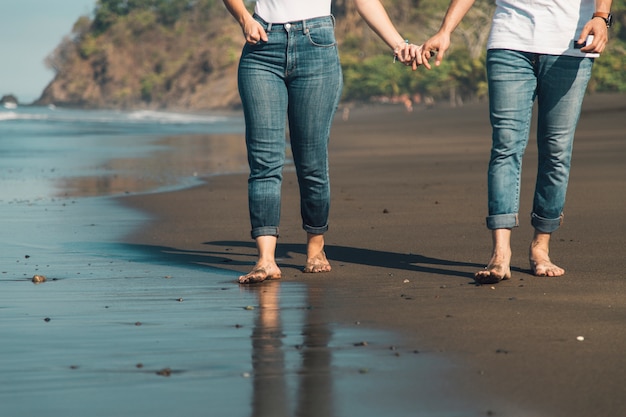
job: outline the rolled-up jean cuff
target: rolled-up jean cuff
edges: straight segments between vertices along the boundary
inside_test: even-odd
[[[279,237],[279,228],[274,226],[263,226],[265,227],[261,227],[252,229],[251,234],[252,239],[255,239],[261,236],[270,236]]]
[[[562,215],[555,219],[549,219],[543,218],[539,216],[534,213],[531,213],[531,223],[534,228],[538,231],[544,233],[551,233],[557,230],[561,226],[563,217]]]
[[[327,230],[328,232],[328,225],[323,226],[319,227],[315,227],[304,224],[303,223],[303,228],[307,233],[314,234],[324,234]]]
[[[486,224],[487,228],[491,230],[500,229],[511,229],[519,226],[518,214],[516,213],[514,214],[507,214],[491,215],[486,217]]]

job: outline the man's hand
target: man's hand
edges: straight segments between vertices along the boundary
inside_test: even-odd
[[[444,58],[444,55],[450,45],[450,34],[443,32],[439,32],[429,39],[422,45],[421,56],[422,62],[425,67],[430,70],[431,68],[429,61],[435,55],[435,66],[439,66]]]
[[[608,42],[608,29],[604,20],[599,18],[592,18],[584,27],[579,37],[577,43],[582,44],[586,42],[588,35],[593,35],[593,41],[579,50],[582,52],[587,53],[602,53]]]

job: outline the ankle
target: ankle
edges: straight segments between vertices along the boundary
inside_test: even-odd
[[[307,257],[312,258],[317,256],[324,251],[324,234],[313,234],[307,233]]]

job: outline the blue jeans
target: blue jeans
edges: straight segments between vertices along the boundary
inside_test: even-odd
[[[328,158],[328,146],[331,124],[340,99],[343,83],[334,29],[334,18],[329,16],[285,24],[270,24],[255,16],[267,31],[268,41],[253,45],[245,44],[239,64],[238,83],[246,124],[246,141],[250,171],[248,183],[249,206],[252,239],[262,236],[278,236],[280,216],[282,173],[285,161],[286,127],[288,122],[291,148],[300,190],[301,213],[304,231],[315,234],[321,234],[327,231],[330,202],[330,192]]]
[[[522,158],[528,143],[533,104],[536,98],[538,105],[537,135],[538,157],[538,168],[531,219],[531,223],[538,232],[550,233],[558,229],[561,223],[569,175],[574,135],[587,85],[592,69],[593,59],[564,56],[545,55],[500,49],[494,49],[487,52],[487,68],[489,88],[490,114],[492,129],[492,146],[488,172],[488,215],[486,223],[489,229],[512,228],[519,225],[518,219]]]

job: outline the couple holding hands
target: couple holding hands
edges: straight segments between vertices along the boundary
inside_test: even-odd
[[[551,262],[549,255],[550,238],[562,222],[575,131],[594,60],[605,48],[611,23],[611,0],[496,0],[486,58],[492,143],[488,174],[488,213],[486,224],[492,235],[493,249],[488,265],[473,276],[478,284],[496,283],[511,277],[511,232],[518,224],[522,157],[527,146],[533,105],[538,102],[537,144],[539,161],[531,219],[535,232],[529,248],[530,271],[537,276],[561,276],[565,270]],[[238,86],[244,112],[249,168],[248,193],[251,234],[257,245],[258,259],[251,272],[241,276],[238,282],[246,284],[282,277],[275,259],[279,230],[282,174],[285,158],[285,139],[288,132],[299,185],[302,225],[307,237],[307,256],[304,273],[330,272],[331,266],[324,252],[324,234],[328,229],[330,194],[328,162],[328,143],[332,121],[340,99],[343,83],[330,0],[257,0],[254,13],[250,13],[242,0],[223,0],[227,8],[240,25],[246,40],[239,63]],[[354,0],[359,15],[394,52],[394,58],[415,70],[421,65],[431,70],[430,60],[439,65],[450,45],[450,36],[473,4],[475,0],[451,0],[439,31],[421,46],[410,44],[396,30],[380,0]]]

